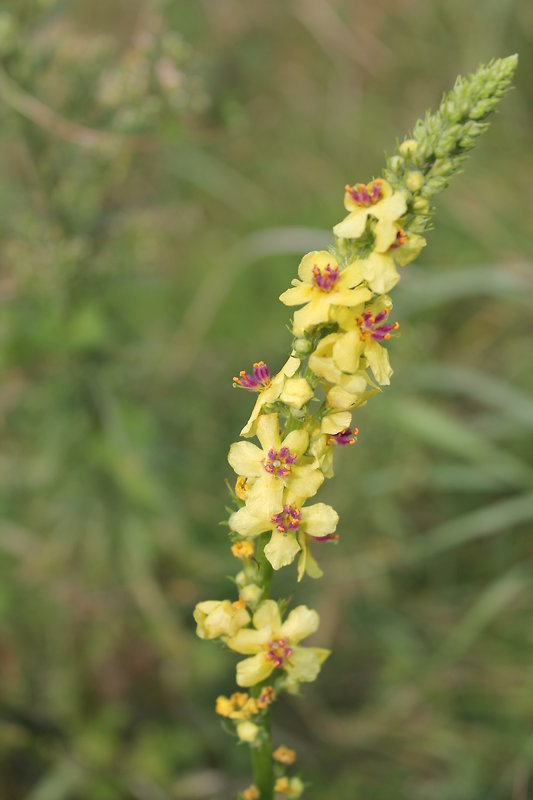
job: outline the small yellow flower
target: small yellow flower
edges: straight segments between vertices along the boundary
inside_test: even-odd
[[[331,362],[337,370],[349,373],[354,373],[369,366],[375,379],[381,385],[389,385],[392,373],[387,350],[380,344],[390,338],[399,327],[398,323],[388,323],[388,317],[392,304],[389,297],[385,295],[372,305],[357,307],[353,310],[339,309],[336,315],[336,320],[345,333],[338,334],[331,350]],[[316,370],[310,362],[310,366],[318,374],[327,366],[333,374],[327,359],[317,361]]]
[[[274,791],[285,795],[291,798],[297,798],[301,796],[304,790],[304,786],[301,780],[297,777],[291,778],[283,777],[277,779],[274,787]]]
[[[237,382],[252,391],[258,391],[259,395],[257,399],[249,419],[242,430],[240,435],[244,437],[249,437],[254,434],[256,421],[262,412],[263,406],[274,403],[279,399],[284,387],[286,380],[294,375],[300,366],[300,359],[291,355],[280,371],[272,379],[267,366],[262,362],[254,365],[254,376],[247,375],[241,371],[241,379],[234,378],[234,383]],[[250,383],[255,376],[256,368],[261,370],[260,375],[263,379],[262,381],[256,380],[257,386],[251,387],[243,384],[247,382]]]
[[[228,457],[229,463],[238,474],[247,477],[249,486],[246,498],[246,508],[250,509],[259,508],[270,516],[279,508],[284,489],[289,483],[308,498],[317,492],[324,479],[323,475],[310,463],[302,463],[304,454],[308,446],[308,434],[302,430],[291,431],[281,442],[277,414],[260,415],[257,424],[257,435],[261,448],[248,441],[232,443]],[[256,536],[262,531],[258,529],[231,527],[241,535],[251,537]]]
[[[236,720],[246,720],[258,713],[259,708],[254,698],[251,698],[248,693],[236,692],[229,698],[223,696],[219,696],[216,701],[216,714]]]
[[[244,586],[241,590],[241,596],[246,603],[247,604],[252,606],[257,604],[261,597],[263,592],[262,588],[256,584],[251,583]]]
[[[401,267],[405,266],[417,258],[421,251],[427,244],[425,238],[417,234],[406,234],[401,228],[397,233],[396,241],[391,247],[390,251],[397,265]],[[416,198],[416,200],[425,198]]]
[[[260,696],[256,698],[256,703],[258,708],[262,710],[266,709],[275,699],[275,692],[272,686],[266,686],[261,689]]]
[[[294,313],[293,330],[295,336],[301,337],[308,328],[329,321],[330,309],[333,305],[349,306],[356,305],[372,297],[367,288],[361,285],[364,277],[358,262],[353,263],[341,271],[335,258],[326,251],[312,251],[302,258],[298,270],[299,280],[293,280],[293,286],[280,295],[280,299],[285,305],[292,306],[305,304],[303,308]]]
[[[234,636],[238,630],[249,623],[250,619],[249,613],[243,608],[234,608],[232,604],[228,599],[223,601],[202,601],[196,605],[193,616],[197,624],[197,635],[203,639],[211,639],[223,636]]]
[[[247,788],[241,793],[242,800],[260,800],[260,793],[255,785],[252,785]]]
[[[232,554],[237,558],[241,560],[248,560],[254,555],[254,551],[255,547],[253,542],[249,540],[242,540],[234,543],[231,548]]]
[[[347,217],[333,228],[334,234],[340,238],[359,238],[364,232],[369,215],[376,220],[374,228],[375,242],[375,249],[381,253],[386,252],[396,238],[396,221],[405,214],[407,208],[405,196],[400,192],[393,192],[392,188],[386,180],[377,179],[366,185],[361,183],[353,186],[346,185],[344,202],[345,208],[350,212]]]
[[[329,654],[329,650],[318,648],[300,647],[299,642],[316,631],[320,622],[317,612],[302,605],[293,610],[282,624],[277,602],[270,600],[265,600],[254,614],[253,619],[254,629],[242,629],[233,637],[226,641],[227,646],[240,653],[250,656],[237,664],[237,685],[244,687],[252,686],[268,678],[274,670],[281,669],[285,670],[293,685],[299,682],[307,682],[315,680],[322,664]]]
[[[246,478],[243,476],[238,476],[235,486],[235,493],[237,497],[241,500],[245,500],[248,488]]]
[[[279,746],[273,753],[273,759],[277,761],[286,765],[293,765],[296,759],[296,755],[295,751],[285,746]]]
[[[331,506],[321,503],[305,506],[306,494],[301,495],[301,487],[288,486],[278,506],[275,510],[258,505],[253,508],[245,506],[230,516],[229,523],[230,527],[242,535],[256,535],[271,530],[272,535],[263,552],[273,568],[277,570],[291,563],[301,548],[301,536],[322,537],[333,533],[338,521],[338,515]]]
[[[216,705],[215,709],[217,714],[225,717],[229,717],[234,712],[234,708],[233,704],[230,699],[224,696],[219,696],[216,700]]]

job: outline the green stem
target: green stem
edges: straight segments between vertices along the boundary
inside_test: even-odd
[[[260,793],[260,800],[273,800],[273,771],[272,748],[270,720],[270,709],[266,709],[264,714],[259,746],[251,748],[252,758],[253,781]],[[272,568],[264,553],[264,548],[270,538],[270,532],[259,536],[256,556],[259,568],[259,580],[263,590],[262,599],[268,599],[270,595]],[[252,696],[259,696],[262,687],[259,683],[252,691]]]
[[[253,780],[255,785],[260,793],[260,800],[272,800],[273,796],[273,772],[272,747],[270,725],[270,711],[268,708],[265,713],[262,734],[261,745],[252,749],[252,758]]]

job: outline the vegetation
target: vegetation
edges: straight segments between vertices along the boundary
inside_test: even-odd
[[[403,336],[393,342],[394,387],[359,412],[360,437],[324,496],[354,528],[343,528],[341,546],[328,548],[320,564],[334,580],[305,589],[305,599],[321,612],[320,644],[334,649],[311,696],[295,699],[275,723],[312,782],[309,797],[462,800],[521,800],[529,795],[531,763],[531,520],[533,516],[531,329],[531,89],[533,10],[525,0],[494,4],[412,0],[352,7],[339,1],[175,4],[156,0],[70,1],[20,0],[0,13],[1,185],[0,298],[0,405],[2,426],[0,572],[0,796],[15,800],[196,800],[235,797],[248,770],[248,753],[221,735],[211,705],[233,686],[234,658],[195,639],[191,608],[206,596],[225,596],[233,565],[220,519],[225,499],[226,453],[248,412],[249,398],[231,388],[231,377],[258,358],[280,367],[290,342],[285,309],[274,301],[290,280],[301,253],[327,246],[343,185],[380,173],[383,149],[413,124],[421,108],[433,106],[458,72],[466,73],[495,54],[521,53],[516,89],[468,165],[468,173],[438,201],[439,225],[395,295]]]

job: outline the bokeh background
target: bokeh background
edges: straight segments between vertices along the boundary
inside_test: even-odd
[[[533,347],[533,178],[533,6],[529,0],[190,0],[16,0],[0,8],[0,424],[0,798],[16,800],[228,800],[249,783],[248,752],[224,734],[212,708],[217,693],[233,691],[235,656],[195,638],[191,612],[197,600],[229,596],[235,564],[219,521],[224,517],[228,453],[254,398],[231,388],[231,376],[258,358],[279,369],[290,346],[287,309],[277,302],[305,251],[329,244],[331,226],[342,217],[343,185],[380,174],[384,155],[456,78],[494,56],[521,53],[516,85],[464,171],[441,198],[428,246],[394,293],[402,337],[391,342],[394,384],[358,413],[359,444],[339,454],[337,476],[321,493],[341,514],[341,541],[320,552],[326,578],[298,586],[293,601],[314,604],[323,619],[316,643],[334,648],[318,682],[276,710],[275,739],[297,749],[310,800],[526,800],[533,796],[533,545]],[[277,580],[279,593],[292,591],[294,575]]]

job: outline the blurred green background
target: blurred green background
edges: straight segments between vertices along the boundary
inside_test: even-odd
[[[0,7],[0,426],[0,798],[11,800],[228,800],[249,783],[248,753],[223,732],[213,707],[216,694],[233,691],[235,656],[195,638],[191,607],[200,599],[229,597],[234,564],[220,520],[226,503],[227,451],[246,418],[254,398],[231,388],[231,376],[260,358],[278,370],[289,348],[288,311],[277,301],[306,251],[329,244],[331,226],[342,217],[343,185],[379,174],[387,151],[456,79],[492,57],[521,53],[516,85],[465,169],[441,199],[427,248],[394,293],[402,337],[392,342],[393,385],[356,415],[359,444],[338,454],[337,476],[321,493],[341,514],[341,541],[320,551],[326,578],[298,586],[293,601],[315,605],[323,620],[315,643],[334,648],[318,682],[276,709],[275,741],[296,748],[310,798],[349,800],[522,800],[533,797],[533,706],[532,561],[533,477],[532,264],[533,4],[527,0],[257,0],[92,0],[15,0]],[[295,574],[277,576],[276,591],[292,591]]]

